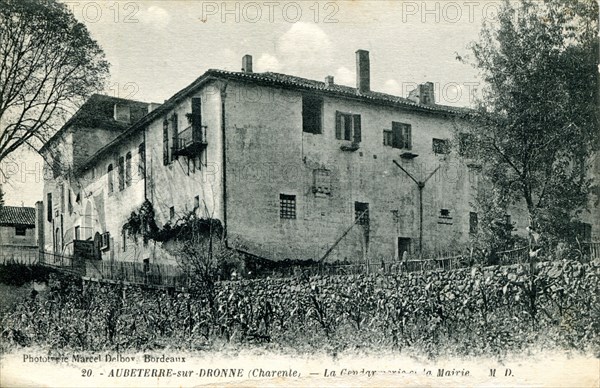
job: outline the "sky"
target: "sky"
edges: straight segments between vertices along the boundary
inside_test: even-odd
[[[239,71],[244,54],[253,55],[254,72],[273,71],[319,80],[333,74],[336,83],[355,87],[355,50],[362,49],[370,51],[372,90],[404,96],[419,83],[434,82],[437,104],[470,106],[481,87],[476,68],[457,60],[457,56],[469,59],[469,44],[477,40],[483,22],[494,23],[501,1],[363,1],[359,0],[331,1],[171,1],[160,1],[63,1],[72,11],[77,19],[86,25],[91,35],[103,49],[111,66],[111,75],[104,94],[149,102],[163,102],[210,68]],[[0,182],[5,193],[5,205],[34,206],[36,201],[42,200],[43,179],[41,158],[32,150],[20,150],[0,166],[9,178]]]

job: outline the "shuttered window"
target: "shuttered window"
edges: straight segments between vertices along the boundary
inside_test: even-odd
[[[352,141],[356,143],[361,142],[361,118],[360,114],[353,114],[336,111],[336,139]]]
[[[398,122],[392,122],[392,147],[402,149],[412,149],[412,133],[411,126],[412,125]]]

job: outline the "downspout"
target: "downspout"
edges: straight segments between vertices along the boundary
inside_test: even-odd
[[[225,247],[229,248],[228,244],[227,235],[227,171],[226,164],[227,158],[226,127],[225,120],[226,116],[225,107],[225,100],[227,95],[226,90],[228,85],[226,81],[220,90],[221,96],[221,121],[222,143],[222,189],[223,199],[222,197],[223,205],[223,238],[225,243]]]
[[[144,202],[148,200],[147,197],[147,188],[146,167],[146,163],[147,159],[146,154],[146,145],[147,147],[146,140],[146,128],[144,128],[143,131],[143,136],[144,150],[143,157],[144,155],[143,168],[144,189]]]

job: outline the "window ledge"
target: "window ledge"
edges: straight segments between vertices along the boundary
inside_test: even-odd
[[[350,144],[345,144],[339,147],[343,151],[348,151],[353,152],[359,149],[359,143],[356,143],[354,142]]]

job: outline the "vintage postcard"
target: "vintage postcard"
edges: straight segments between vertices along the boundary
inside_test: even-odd
[[[0,0],[0,387],[238,387],[257,386],[598,387],[600,383],[600,145],[598,2],[593,0],[383,1],[20,0]]]

